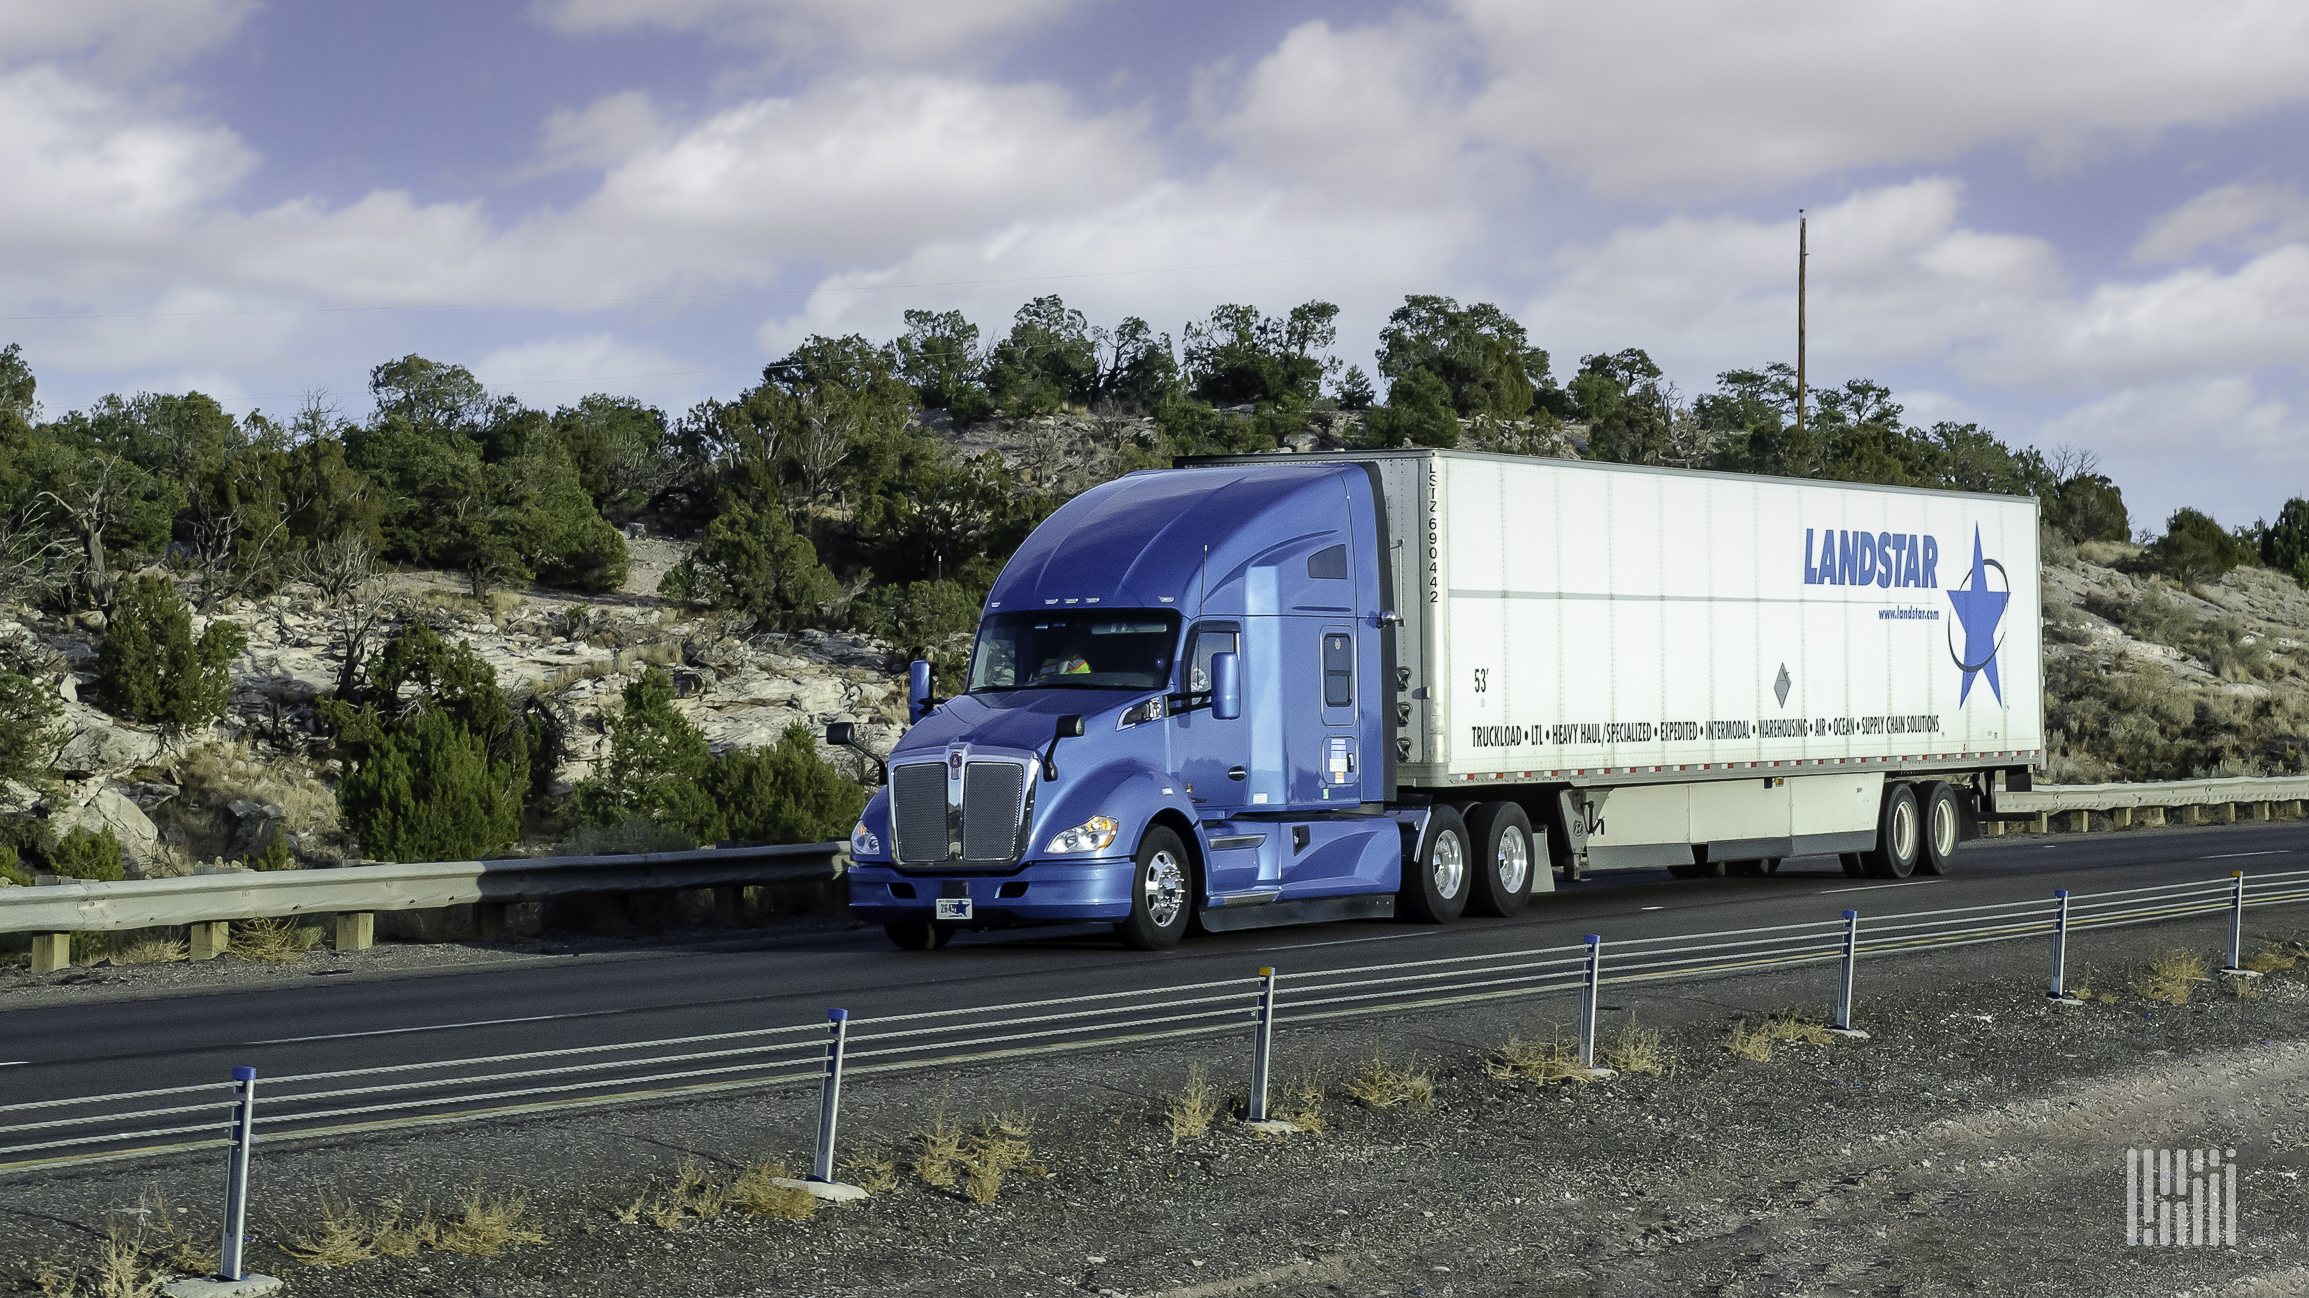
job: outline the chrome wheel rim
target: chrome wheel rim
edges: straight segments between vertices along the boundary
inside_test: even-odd
[[[1931,843],[1936,854],[1943,857],[1953,854],[1956,846],[1957,832],[1955,809],[1953,801],[1943,799],[1934,806],[1931,819]]]
[[[1902,861],[1914,859],[1917,843],[1916,813],[1912,803],[1904,800],[1896,804],[1891,826],[1890,845],[1896,858]]]
[[[1167,928],[1177,921],[1185,906],[1186,896],[1185,872],[1171,852],[1164,850],[1156,853],[1149,862],[1144,875],[1143,892],[1145,907],[1149,918],[1157,927]]]
[[[1464,882],[1466,871],[1466,853],[1458,833],[1446,832],[1438,837],[1434,850],[1431,866],[1431,875],[1437,896],[1449,899],[1457,895]]]
[[[1501,837],[1495,866],[1500,887],[1506,895],[1512,896],[1520,892],[1526,884],[1529,867],[1529,850],[1525,835],[1520,829],[1510,826]]]

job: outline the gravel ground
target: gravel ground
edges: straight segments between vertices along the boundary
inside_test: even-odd
[[[2071,961],[2117,1001],[2056,1008],[2042,997],[2040,944],[2025,942],[1864,963],[1858,1017],[1871,1040],[1785,1047],[1767,1064],[1732,1058],[1718,1043],[1737,1017],[1827,1004],[1829,975],[1813,970],[1611,990],[1607,1028],[1634,1014],[1665,1033],[1673,1071],[1580,1085],[1493,1079],[1484,1054],[1514,1033],[1544,1035],[1567,1002],[1500,1003],[1278,1035],[1281,1074],[1323,1073],[1332,1083],[1325,1133],[1262,1141],[1228,1123],[1173,1147],[1161,1115],[1195,1062],[1232,1087],[1244,1067],[1238,1042],[1048,1059],[976,1071],[855,1079],[845,1090],[845,1144],[897,1146],[943,1111],[968,1125],[1006,1108],[1030,1120],[1041,1177],[1017,1174],[990,1208],[916,1182],[802,1222],[724,1215],[673,1231],[616,1217],[688,1159],[725,1176],[752,1159],[806,1159],[813,1097],[789,1092],[268,1146],[257,1162],[252,1262],[305,1295],[815,1294],[1162,1295],[2258,1293],[2309,1293],[2302,1171],[2309,1166],[2309,966],[2264,978],[2250,999],[2209,983],[2183,1008],[2154,1005],[2123,989],[2127,969],[2175,941],[2211,950],[2226,933],[2210,925],[2095,933]],[[484,1260],[433,1251],[318,1270],[279,1253],[282,1236],[310,1225],[318,1193],[444,1203],[472,1184],[527,1191],[548,1242]],[[91,1257],[107,1214],[165,1193],[196,1235],[214,1230],[214,1155],[24,1175],[0,1186],[1,1270],[28,1293],[36,1259]],[[2239,1248],[2124,1248],[2121,1242],[2124,1150],[2146,1147],[2234,1147],[2242,1169]],[[1435,1104],[1373,1110],[1342,1098],[1337,1085],[1375,1051],[1418,1060],[1434,1076]],[[2293,940],[2309,930],[2257,923],[2265,938]]]

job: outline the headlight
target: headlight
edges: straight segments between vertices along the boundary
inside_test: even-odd
[[[1050,842],[1046,850],[1050,854],[1067,854],[1102,850],[1112,845],[1120,825],[1114,820],[1104,816],[1094,816],[1082,824],[1058,834]]]
[[[849,837],[849,849],[853,858],[865,856],[876,856],[881,854],[882,847],[877,837],[867,827],[862,820],[853,829]]]

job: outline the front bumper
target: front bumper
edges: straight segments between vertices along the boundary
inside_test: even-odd
[[[886,864],[856,863],[847,872],[850,912],[863,922],[908,923],[931,921],[938,898],[966,896],[973,901],[973,926],[1120,919],[1129,916],[1135,861],[1127,857],[1028,863],[1013,873],[1001,875],[901,872]]]

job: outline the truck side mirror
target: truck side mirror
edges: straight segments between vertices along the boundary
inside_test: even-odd
[[[855,742],[855,723],[845,722],[828,723],[826,730],[826,741],[830,746],[849,747]]]
[[[1086,732],[1085,720],[1080,714],[1070,714],[1059,717],[1056,723],[1055,732],[1058,737],[1083,737]]]
[[[1042,778],[1047,781],[1056,780],[1059,775],[1054,760],[1056,747],[1060,739],[1082,737],[1086,732],[1084,718],[1078,714],[1061,715],[1056,721],[1053,737],[1043,755],[1041,764]]]
[[[1239,657],[1236,653],[1218,653],[1211,657],[1210,666],[1212,684],[1211,700],[1211,714],[1215,719],[1232,720],[1241,716],[1242,699]]]
[[[910,722],[919,722],[932,705],[932,679],[931,664],[924,660],[914,660],[909,667],[908,713]]]

